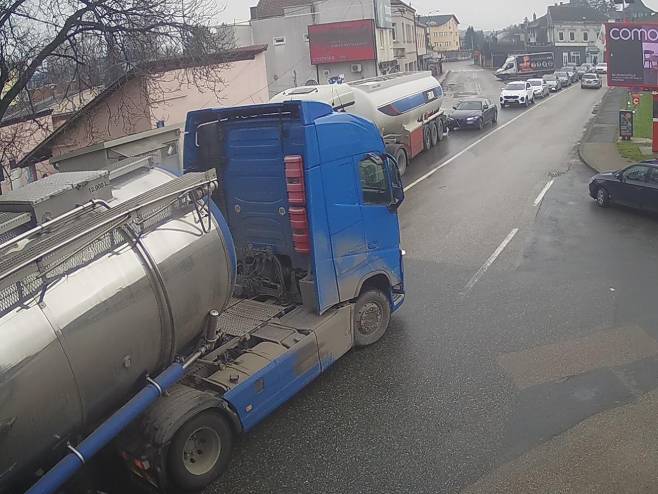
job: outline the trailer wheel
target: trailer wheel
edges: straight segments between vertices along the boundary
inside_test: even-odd
[[[387,296],[381,291],[377,289],[369,289],[361,294],[357,300],[354,309],[354,338],[356,347],[363,347],[371,345],[377,342],[385,333],[389,325],[391,314],[391,307]]]
[[[199,491],[217,479],[225,470],[230,460],[233,442],[233,433],[227,420],[219,413],[212,411],[205,411],[195,416],[182,425],[173,438],[168,450],[167,455],[169,474],[171,482],[184,491]]]
[[[431,141],[431,146],[434,147],[438,144],[439,139],[438,134],[438,129],[435,123],[436,122],[429,123],[430,127]]]
[[[395,151],[394,156],[398,165],[398,169],[401,176],[405,174],[407,168],[408,162],[407,154],[403,147],[401,146]]]
[[[429,151],[432,147],[432,143],[431,130],[429,125],[425,125],[423,128],[423,132],[424,146],[425,151]]]
[[[439,118],[435,120],[435,124],[437,129],[438,135],[438,140],[439,142],[443,141],[444,137],[444,128],[442,120]]]

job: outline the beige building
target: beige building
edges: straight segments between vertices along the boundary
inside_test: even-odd
[[[269,100],[265,62],[266,44],[233,49],[201,64],[199,60],[173,59],[156,62],[138,74],[129,75],[106,88],[87,104],[53,127],[48,136],[43,136],[40,142],[30,144],[30,149],[18,163],[18,167],[25,169],[34,169],[36,164],[100,142],[111,140],[165,126],[182,126],[189,111],[201,108],[265,103]],[[204,79],[204,69],[220,66],[221,78],[212,81]]]
[[[438,15],[421,17],[420,21],[428,27],[430,44],[432,48],[435,52],[449,52],[461,50],[460,49],[459,21],[455,15],[450,14],[446,15]]]

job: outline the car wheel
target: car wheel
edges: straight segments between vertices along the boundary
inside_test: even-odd
[[[496,110],[493,115],[492,121],[492,125],[497,124],[498,118],[498,113]]]
[[[483,130],[484,126],[484,118],[480,118],[478,122],[477,128],[480,130]]]
[[[526,108],[529,107],[530,102],[529,101],[527,98],[525,101],[525,103],[524,103]]]
[[[598,206],[604,208],[608,207],[610,203],[610,196],[608,192],[604,187],[600,187],[597,192],[596,201]]]

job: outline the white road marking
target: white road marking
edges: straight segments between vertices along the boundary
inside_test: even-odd
[[[467,295],[486,272],[493,264],[507,246],[519,231],[519,228],[514,228],[503,241],[469,281],[466,285],[460,295]]]
[[[554,183],[554,179],[551,179],[545,186],[539,194],[535,200],[533,204],[536,208],[541,203],[544,197]]]
[[[501,131],[521,118],[531,112],[539,108],[545,104],[559,97],[575,87],[577,86],[573,86],[553,96],[552,97],[534,105],[533,107],[518,115],[506,123],[499,126],[481,138],[471,144],[462,150],[422,176],[405,187],[404,192],[410,190],[422,182],[430,177],[441,169],[448,165],[490,137]]]

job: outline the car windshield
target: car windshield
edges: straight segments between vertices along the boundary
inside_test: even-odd
[[[546,75],[545,77],[544,75],[544,80],[547,81],[556,81],[556,79],[557,79],[555,75]]]
[[[506,90],[518,91],[519,90],[524,90],[526,87],[525,83],[508,83],[505,87]]]
[[[598,80],[598,77],[594,74],[585,74],[583,77],[584,80]]]
[[[537,87],[538,86],[542,86],[543,82],[542,80],[529,80],[528,82],[533,86]]]
[[[566,77],[569,75],[565,72],[557,72],[556,75],[558,77]]]
[[[482,108],[482,102],[478,101],[461,101],[456,107],[457,110],[481,110]]]

